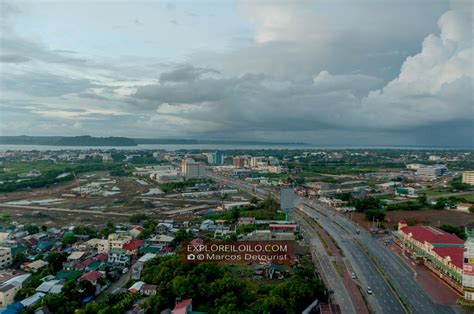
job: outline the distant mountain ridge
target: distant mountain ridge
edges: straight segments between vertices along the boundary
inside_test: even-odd
[[[235,144],[258,145],[307,145],[304,143],[287,143],[269,142],[247,141],[208,140],[182,139],[152,139],[138,138],[116,137],[94,137],[86,135],[84,136],[72,136],[68,137],[56,136],[26,136],[0,136],[0,145],[37,145],[60,146],[118,146],[133,146],[151,144],[179,144],[183,145],[214,144]]]

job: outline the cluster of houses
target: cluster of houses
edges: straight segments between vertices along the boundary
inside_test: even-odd
[[[19,226],[5,232],[0,232],[0,313],[18,313],[23,309],[32,305],[48,294],[60,293],[66,281],[73,281],[78,283],[82,281],[89,281],[95,289],[95,296],[101,293],[122,276],[127,276],[132,279],[139,280],[146,261],[156,257],[174,254],[171,244],[174,238],[171,232],[173,225],[172,220],[158,224],[155,234],[149,238],[144,240],[138,239],[144,228],[138,225],[120,229],[104,238],[91,238],[86,235],[74,234],[74,225],[62,228],[52,228],[30,235]],[[53,252],[60,252],[67,256],[63,262],[60,270],[56,273],[49,273],[40,280],[40,284],[35,289],[35,293],[22,300],[15,302],[15,296],[18,292],[32,276],[49,268],[48,257]],[[144,284],[137,291],[144,295],[153,295],[153,286]],[[62,239],[67,236],[74,236],[77,241],[73,244],[63,244]],[[21,253],[22,259],[21,263],[17,259]],[[92,300],[93,296],[88,300],[80,300],[84,302]]]

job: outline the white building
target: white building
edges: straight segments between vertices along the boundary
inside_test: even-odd
[[[462,279],[462,284],[464,292],[464,298],[468,301],[474,302],[474,230],[471,228],[474,226],[467,226],[466,231],[467,239],[464,245],[464,259]]]
[[[10,247],[0,247],[0,269],[2,269],[6,268],[10,266],[12,262],[12,258],[11,249]]]
[[[463,172],[462,177],[462,183],[468,184],[470,185],[474,185],[474,171],[465,171],[467,172]]]
[[[265,157],[251,157],[250,161],[250,165],[252,168],[263,167],[261,166],[265,166],[268,164],[265,161]]]
[[[199,162],[196,162],[192,159],[185,159],[182,161],[182,165],[181,170],[183,175],[185,179],[196,179],[203,178],[205,175],[206,170],[204,164]]]
[[[423,166],[418,168],[416,173],[418,176],[427,177],[438,177],[443,175],[447,173],[447,169],[445,166],[441,165],[425,165]]]

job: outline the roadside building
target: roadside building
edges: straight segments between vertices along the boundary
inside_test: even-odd
[[[113,249],[109,252],[108,259],[108,264],[112,266],[126,267],[129,265],[130,261],[130,257],[126,251],[122,249]]]
[[[465,171],[467,172],[463,172],[462,177],[462,183],[468,184],[470,185],[474,185],[474,171]]]
[[[398,231],[394,232],[395,242],[402,248],[404,253],[410,254],[416,261],[423,264],[437,275],[452,287],[462,293],[463,256],[464,252],[464,241],[456,236],[434,227],[430,226],[408,226],[406,222],[402,220],[398,224]]]
[[[465,243],[464,253],[463,258],[463,266],[462,283],[464,295],[464,299],[470,302],[474,302],[474,225],[467,225],[466,230],[467,239]]]

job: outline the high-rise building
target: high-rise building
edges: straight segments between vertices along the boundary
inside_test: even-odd
[[[208,163],[212,165],[223,165],[224,163],[224,156],[223,152],[219,151],[217,151],[210,153],[208,156]]]
[[[233,167],[239,169],[241,169],[245,167],[246,158],[239,156],[237,156],[233,158]]]
[[[463,172],[462,177],[462,183],[468,184],[470,185],[474,185],[474,171],[465,171],[467,172]]]
[[[250,161],[250,165],[252,168],[256,168],[263,165],[266,165],[264,157],[251,157]]]
[[[181,170],[184,178],[187,179],[194,179],[203,178],[205,175],[205,166],[204,164],[200,162],[196,162],[192,159],[184,159],[182,162]]]
[[[474,226],[468,225],[465,231],[467,239],[464,245],[463,267],[462,282],[463,289],[464,293],[464,299],[474,302]]]

